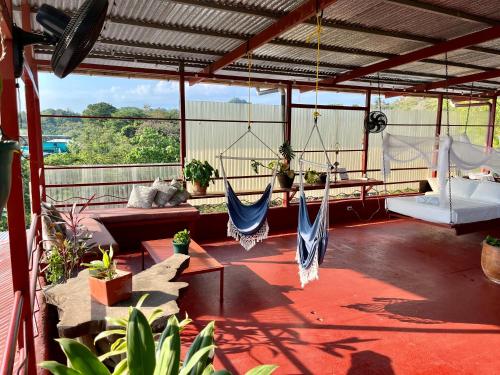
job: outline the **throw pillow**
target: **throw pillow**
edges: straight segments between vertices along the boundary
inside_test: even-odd
[[[181,190],[183,191],[178,191],[174,196],[167,204],[166,206],[170,207],[177,206],[181,204],[186,202],[190,197],[190,195],[188,191],[186,190]]]
[[[470,199],[485,202],[491,203],[500,204],[500,183],[485,181],[479,183],[477,188],[471,196]],[[452,194],[453,196],[453,191]]]
[[[134,185],[127,204],[127,208],[151,208],[155,197],[157,192],[156,188],[146,186]]]
[[[451,196],[456,198],[469,199],[471,198],[471,196],[477,188],[480,182],[473,180],[467,179],[459,177],[452,178],[451,191]],[[446,195],[449,191],[448,183],[446,186]]]
[[[43,221],[47,227],[48,233],[58,232],[66,236],[66,228],[65,221],[60,212],[52,203],[42,202],[41,205],[42,211],[42,215],[44,219]]]
[[[154,204],[159,207],[164,207],[167,202],[169,202],[178,190],[174,185],[173,187],[170,183],[160,180],[158,177],[154,182],[152,186],[153,188],[158,189],[154,199]]]

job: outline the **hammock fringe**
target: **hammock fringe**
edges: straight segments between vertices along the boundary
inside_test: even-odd
[[[241,234],[230,218],[229,219],[227,225],[227,236],[231,237],[240,242],[241,246],[248,251],[254,247],[257,243],[262,241],[268,238],[269,230],[269,226],[267,220],[266,220],[257,232],[251,235],[247,235]]]
[[[305,268],[301,266],[300,259],[300,255],[299,248],[297,245],[296,260],[299,266],[299,270],[298,272],[302,288],[304,288],[306,284],[310,282],[315,280],[319,280],[319,271],[318,252],[315,252],[313,260],[309,268]]]

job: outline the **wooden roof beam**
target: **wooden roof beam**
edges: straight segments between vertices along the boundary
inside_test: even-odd
[[[462,49],[466,47],[496,39],[500,37],[500,26],[495,26],[483,30],[452,39],[408,53],[399,55],[395,57],[376,63],[366,66],[323,80],[322,83],[340,83],[371,74],[386,70],[413,62],[421,60],[437,55],[456,50]]]
[[[335,2],[337,0],[307,0],[307,1],[286,15],[282,17],[265,29],[252,37],[248,40],[205,68],[202,72],[206,74],[210,73],[214,73],[232,63],[239,58],[268,42],[295,26],[303,22],[312,16]],[[194,84],[203,80],[203,77],[198,77],[190,81],[190,84]]]
[[[419,92],[432,90],[474,82],[486,80],[500,77],[500,69],[494,69],[494,70],[472,74],[464,76],[450,78],[444,80],[417,85],[403,90],[405,91],[410,92]],[[398,96],[396,95],[390,95],[385,97]],[[500,86],[500,83],[497,84]]]

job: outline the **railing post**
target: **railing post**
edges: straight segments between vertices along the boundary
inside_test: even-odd
[[[288,83],[286,87],[286,99],[285,110],[284,139],[286,141],[291,145],[292,113],[292,96],[293,88],[291,83]],[[289,207],[290,195],[288,191],[283,194],[283,207]]]
[[[494,96],[491,104],[489,114],[488,129],[486,142],[488,147],[493,147],[495,131],[496,110],[497,104],[497,96]]]
[[[26,227],[24,209],[23,187],[21,161],[21,154],[15,154],[12,166],[12,184],[11,193],[7,205],[11,267],[13,288],[14,291],[20,291],[24,299],[22,318],[25,340],[24,347],[27,358],[27,374],[36,374],[36,362],[34,346],[32,310],[29,302],[30,290],[29,263],[27,245]],[[19,139],[19,130],[16,93],[16,84],[14,75],[13,56],[13,46],[12,39],[5,38],[5,44],[6,55],[0,63],[0,72],[3,82],[3,91],[1,97],[1,122],[3,130],[8,138]],[[12,0],[6,0],[10,15],[12,20]],[[24,333],[20,330],[20,336]]]
[[[183,169],[185,164],[186,152],[186,124],[185,101],[185,82],[184,65],[182,61],[179,65],[179,84],[180,106],[180,142],[181,156],[180,154],[181,169]]]
[[[443,98],[443,94],[439,94],[437,100],[438,100],[437,105],[436,119],[435,136],[436,138],[440,137],[441,133],[442,123]],[[437,153],[438,149],[436,149],[436,152],[433,157],[433,163],[436,164],[437,160]],[[435,169],[432,173],[432,177],[437,177],[437,172]],[[439,147],[438,143],[436,143],[437,147]]]
[[[364,129],[363,136],[362,164],[361,168],[363,177],[367,177],[368,161],[369,136],[369,132],[363,128]],[[367,89],[365,96],[365,119],[369,115],[371,108],[371,89]],[[366,197],[366,192],[365,187],[361,187],[361,200],[364,201]]]

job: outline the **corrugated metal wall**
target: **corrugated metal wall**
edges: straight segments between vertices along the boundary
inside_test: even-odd
[[[220,167],[217,156],[247,130],[246,123],[203,121],[187,121],[186,137],[187,145],[187,160],[196,159],[207,160],[216,168]],[[46,184],[66,184],[123,181],[154,180],[157,176],[166,179],[179,177],[180,169],[174,166],[156,166],[152,167],[127,167],[90,169],[46,170]],[[334,149],[337,142],[342,150],[362,150],[362,145],[364,112],[345,110],[322,110],[318,122],[327,149]],[[401,110],[386,110],[389,123],[398,125],[389,125],[386,131],[395,134],[421,136],[434,136],[436,115],[432,110],[409,111]],[[251,129],[273,149],[277,150],[283,139],[282,110],[280,106],[273,105],[253,104],[251,118],[256,121],[276,121],[276,123],[254,124]],[[186,118],[191,119],[248,120],[248,104],[191,101],[186,103]],[[60,201],[73,197],[88,197],[93,194],[127,198],[133,185],[114,185],[112,186],[60,188],[47,189],[48,196]],[[292,109],[292,145],[296,151],[303,147],[312,125],[312,109]],[[245,138],[226,154],[241,157],[273,157],[272,153],[266,149],[254,138],[249,136]],[[471,113],[469,121],[469,134],[474,143],[484,144],[488,114],[484,113]],[[381,134],[370,135],[368,169],[381,169]],[[260,177],[234,180],[231,182],[236,190],[260,190],[269,182],[269,177]],[[249,161],[231,160],[224,162],[228,176],[249,175],[254,174]],[[338,160],[341,166],[350,170],[359,170],[361,166],[361,152],[357,151],[339,152]],[[392,172],[390,181],[415,180],[426,178],[430,172],[426,170]],[[453,124],[464,124],[465,114],[451,111],[449,121]],[[325,162],[321,152],[307,152],[306,159],[318,162]],[[318,138],[314,136],[311,140],[308,150],[320,150],[321,146]],[[193,204],[220,203],[223,199],[193,200]],[[217,181],[215,185],[210,185],[210,192],[223,191],[222,181]],[[425,166],[420,160],[400,167],[420,167]],[[390,185],[390,190],[403,190],[408,184]],[[458,134],[464,130],[460,127],[452,127],[452,134]],[[369,177],[381,178],[380,172],[370,172]],[[350,173],[351,178],[361,178],[361,173]],[[336,159],[334,153],[329,152],[332,162]],[[357,189],[346,189],[342,193],[350,193]],[[317,196],[321,195],[321,191],[309,193]],[[261,174],[269,174],[268,170],[260,170]],[[332,196],[342,191],[333,190]],[[443,128],[447,122],[444,114]],[[415,126],[399,126],[401,123]],[[118,200],[113,198],[104,198],[103,200]],[[411,188],[418,187],[412,183]],[[279,193],[274,197],[282,197]],[[251,201],[254,197],[246,197]],[[297,169],[296,163],[292,166]]]

